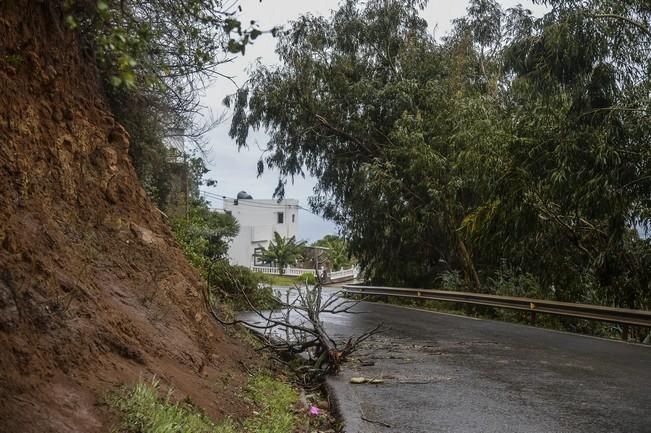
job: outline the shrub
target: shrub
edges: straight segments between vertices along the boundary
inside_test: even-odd
[[[239,226],[235,218],[227,214],[214,212],[208,207],[208,203],[201,199],[192,202],[187,216],[178,216],[171,219],[171,226],[176,239],[179,243],[188,261],[201,273],[203,277],[207,277],[207,273],[211,263],[225,257],[228,251],[229,241],[236,236],[239,231]]]
[[[466,287],[460,272],[455,270],[449,271],[445,270],[438,276],[440,288],[443,290],[457,291],[464,290]]]
[[[298,277],[298,282],[303,283],[305,283],[311,285],[315,285],[316,283],[316,278],[314,274],[309,272],[305,272]]]
[[[221,260],[214,263],[209,270],[208,275],[208,282],[211,292],[219,297],[226,297],[233,303],[233,307],[238,310],[246,309],[250,309],[249,302],[256,308],[261,309],[273,309],[279,305],[271,287],[262,276],[243,266],[231,265],[224,260]]]

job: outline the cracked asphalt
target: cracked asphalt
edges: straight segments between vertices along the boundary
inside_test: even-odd
[[[339,340],[362,333],[383,321],[385,331],[366,341],[338,375],[328,380],[332,398],[344,422],[345,433],[429,433],[434,432],[457,433],[651,433],[651,347],[576,335],[522,325],[450,315],[389,305],[362,302],[354,308],[361,314],[323,315],[322,319],[328,332]],[[385,383],[352,385],[348,381],[355,376],[382,379]]]

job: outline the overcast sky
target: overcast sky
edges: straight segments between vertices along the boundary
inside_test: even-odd
[[[277,173],[267,170],[262,177],[257,177],[256,164],[262,152],[257,146],[264,147],[266,141],[264,133],[250,135],[250,148],[238,151],[234,142],[228,135],[230,123],[226,121],[208,134],[206,138],[208,143],[207,165],[210,170],[206,177],[219,181],[215,187],[201,187],[211,193],[209,200],[214,208],[221,208],[222,204],[213,194],[232,197],[243,189],[257,199],[270,199],[277,184]],[[264,30],[277,26],[284,26],[301,15],[308,13],[315,15],[329,15],[331,10],[336,9],[339,0],[244,0],[240,1],[243,11],[239,18],[243,21],[256,20]],[[233,77],[234,81],[240,85],[247,80],[247,69],[259,58],[262,63],[270,65],[279,63],[274,50],[276,41],[269,34],[258,38],[253,45],[247,46],[246,54],[223,66],[220,72]],[[451,29],[451,20],[465,15],[467,0],[431,0],[423,15],[437,39],[446,34]],[[314,241],[329,233],[336,233],[337,229],[333,224],[303,210],[299,216],[299,238]],[[234,84],[224,79],[213,84],[207,91],[202,104],[215,115],[227,112],[221,101],[226,97],[237,89]],[[303,206],[307,208],[307,199],[311,194],[315,183],[314,178],[296,178],[292,185],[289,181],[286,190],[286,197],[298,199]],[[531,1],[504,0],[500,2],[504,8],[512,7],[519,3],[533,11],[534,15],[540,16],[545,10],[540,6],[533,5]]]

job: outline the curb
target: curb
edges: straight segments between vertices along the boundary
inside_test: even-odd
[[[350,386],[341,374],[334,376],[328,376],[324,382],[325,392],[327,393],[331,407],[331,412],[338,418],[342,425],[342,433],[364,433],[368,431],[362,428],[362,422],[356,397],[353,394]]]

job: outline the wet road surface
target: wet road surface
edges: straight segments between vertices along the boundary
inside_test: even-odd
[[[330,334],[341,339],[363,332],[383,321],[386,331],[371,338],[359,351],[338,376],[329,381],[336,395],[347,433],[376,432],[535,433],[651,433],[651,347],[593,338],[507,323],[448,315],[381,304],[361,303],[355,308],[365,314],[324,316],[325,325]],[[384,379],[383,385],[351,385],[348,380],[354,376]]]

